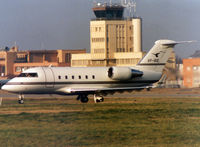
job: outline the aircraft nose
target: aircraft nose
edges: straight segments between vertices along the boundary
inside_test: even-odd
[[[8,91],[8,86],[6,85],[4,85],[0,88],[3,90]]]
[[[3,85],[1,88],[2,90],[12,92],[12,88],[13,90],[12,86],[8,85]]]

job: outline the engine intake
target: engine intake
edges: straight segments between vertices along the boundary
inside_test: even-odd
[[[134,78],[143,76],[143,72],[133,69],[132,69],[128,67],[110,67],[108,70],[108,77],[114,80],[118,80],[120,81],[133,79]]]

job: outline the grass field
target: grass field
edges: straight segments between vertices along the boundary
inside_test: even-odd
[[[107,147],[136,146],[162,146],[175,146],[200,146],[200,98],[167,98],[163,97],[153,98],[123,98],[123,94],[120,98],[107,98],[105,103],[95,104],[91,101],[87,104],[82,104],[74,99],[70,98],[50,99],[26,99],[25,104],[21,105],[17,104],[16,99],[5,99],[2,106],[0,108],[0,146],[33,146],[42,147],[47,146],[49,147],[54,146],[58,147],[69,146],[82,146],[99,147],[103,146]]]

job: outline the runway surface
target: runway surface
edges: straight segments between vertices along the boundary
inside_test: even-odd
[[[91,95],[89,103],[82,103],[76,100],[76,96],[41,95],[25,95],[25,104],[18,104],[18,95],[0,91],[0,96],[3,101],[0,107],[0,138],[1,146],[74,146],[105,147],[109,146],[113,147],[124,146],[139,146],[137,147],[152,146],[156,147],[165,146],[200,146],[200,126],[200,93],[198,88],[196,89],[153,89],[149,91],[144,90],[139,92],[123,93],[117,93],[113,95],[109,95],[105,96],[105,101],[102,103],[95,104]]]
[[[118,92],[112,95],[108,94],[110,95],[105,96],[105,98],[192,98],[200,98],[200,88],[189,89],[171,88],[163,88],[159,89],[155,88],[150,91],[145,91],[147,90],[129,92],[119,93]],[[76,96],[58,95],[51,95],[46,94],[42,95],[25,95],[25,98],[62,98],[76,98]],[[16,94],[4,92],[5,91],[0,90],[0,97],[3,98],[18,98],[18,95]]]

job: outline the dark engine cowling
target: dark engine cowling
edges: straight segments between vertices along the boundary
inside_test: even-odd
[[[134,78],[143,76],[143,72],[129,68],[130,67],[110,67],[108,70],[108,77],[114,80],[121,80],[119,81],[125,80],[129,80]]]

